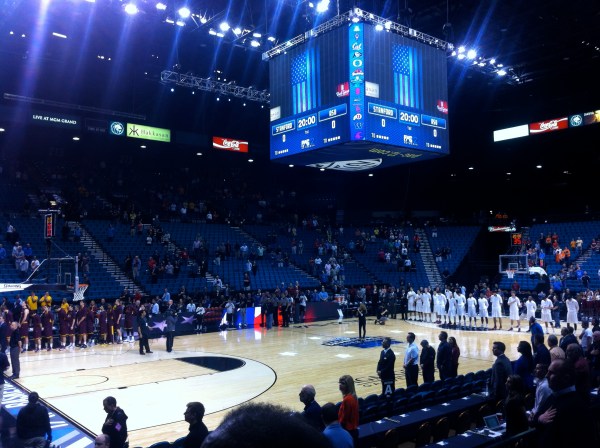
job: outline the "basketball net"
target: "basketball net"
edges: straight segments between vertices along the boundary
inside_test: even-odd
[[[513,279],[514,277],[515,271],[513,270],[506,270],[506,272],[508,279]]]
[[[81,284],[80,282],[78,289],[73,291],[73,301],[79,301],[84,300],[84,293],[88,287],[88,285],[86,284]]]

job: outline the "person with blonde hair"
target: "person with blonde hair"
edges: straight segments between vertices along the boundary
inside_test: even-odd
[[[354,383],[353,377],[349,375],[344,375],[339,378],[339,389],[343,396],[342,402],[339,409],[338,415],[338,419],[342,427],[349,432],[357,445],[358,439],[359,413],[359,406]]]

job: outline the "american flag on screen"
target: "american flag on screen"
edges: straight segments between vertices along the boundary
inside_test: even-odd
[[[421,108],[423,104],[423,85],[421,59],[416,49],[410,46],[396,45],[393,49],[392,63],[394,75],[394,84],[395,102],[406,107]]]
[[[317,52],[315,48],[311,48],[292,59],[291,68],[291,80],[292,88],[293,110],[294,114],[300,113],[316,107],[320,105],[319,83],[318,56]]]

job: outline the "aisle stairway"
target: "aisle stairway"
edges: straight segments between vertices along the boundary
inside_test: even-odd
[[[418,235],[421,244],[420,251],[425,270],[429,283],[432,287],[441,286],[443,285],[443,281],[435,260],[426,232],[422,229],[416,229],[414,233]]]

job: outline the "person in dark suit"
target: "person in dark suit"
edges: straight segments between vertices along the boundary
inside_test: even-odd
[[[434,382],[435,359],[436,355],[435,349],[431,347],[427,340],[423,339],[420,344],[422,346],[422,350],[420,356],[420,366],[422,371],[424,383],[430,383]]]
[[[151,353],[149,345],[149,329],[148,322],[146,316],[146,310],[142,309],[138,317],[138,323],[139,345],[139,351],[140,355],[144,355],[147,353]]]
[[[382,343],[383,350],[380,355],[380,358],[377,365],[377,373],[382,382],[382,394],[390,396],[395,389],[395,374],[394,369],[396,357],[391,348],[391,339],[388,337],[384,337]]]
[[[308,384],[303,386],[299,394],[299,399],[305,406],[303,411],[300,415],[309,423],[316,428],[321,431],[324,429],[324,423],[321,417],[321,407],[315,399],[316,393],[314,386]],[[337,420],[337,413],[336,418]]]
[[[184,413],[184,418],[187,423],[189,423],[189,432],[183,442],[183,448],[199,448],[208,434],[208,430],[206,426],[202,421],[205,413],[205,408],[203,404],[199,402],[191,402],[186,405],[186,410]]]
[[[497,341],[493,343],[492,351],[496,359],[492,367],[492,371],[490,381],[490,395],[497,399],[506,397],[506,382],[508,378],[512,373],[512,366],[510,361],[504,353],[506,348],[505,343]]]
[[[437,366],[441,380],[451,377],[452,373],[452,350],[447,340],[448,338],[448,333],[442,330],[439,335],[439,339],[440,343],[437,350]]]
[[[10,350],[10,362],[12,366],[12,375],[9,379],[18,379],[20,375],[20,360],[19,358],[21,350],[21,339],[19,333],[18,325],[16,321],[12,321],[9,328],[10,336],[9,342]]]
[[[549,365],[547,376],[549,385],[553,392],[540,406],[532,418],[532,425],[538,429],[538,447],[551,448],[569,446],[577,447],[584,446],[597,446],[598,441],[594,439],[592,415],[589,411],[589,406],[575,389],[576,373],[574,364],[569,359],[556,359]]]

